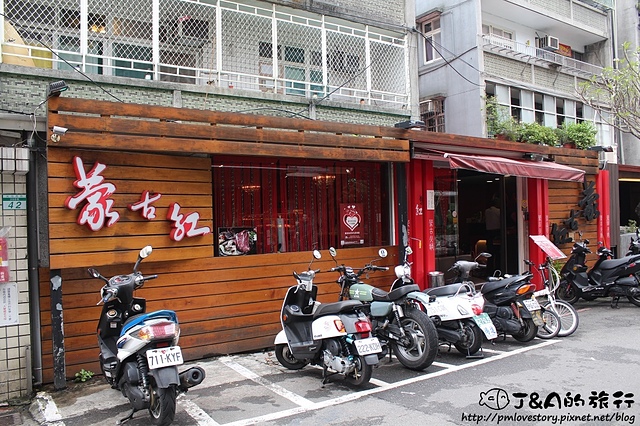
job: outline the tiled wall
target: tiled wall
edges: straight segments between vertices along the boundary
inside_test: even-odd
[[[18,169],[16,173],[15,160],[10,158],[17,150],[12,148],[1,148],[0,152],[2,156],[0,179],[0,189],[4,203],[0,207],[0,242],[7,247],[1,250],[3,271],[8,267],[10,274],[7,282],[0,281],[0,402],[26,397],[31,389],[31,373],[28,369],[31,343],[30,329],[27,253],[27,210],[23,200],[26,199],[26,169],[28,163],[25,159],[18,163]],[[26,148],[18,148],[17,151],[26,154]]]

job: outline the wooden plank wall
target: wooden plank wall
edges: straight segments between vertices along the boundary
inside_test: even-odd
[[[180,345],[188,361],[216,355],[261,349],[272,346],[275,336],[280,329],[279,312],[286,289],[296,283],[291,272],[306,270],[312,257],[311,252],[265,254],[256,256],[197,259],[178,261],[160,261],[162,256],[155,251],[141,265],[140,270],[146,274],[158,274],[159,278],[148,282],[135,295],[147,298],[147,310],[172,309],[177,312],[181,327]],[[99,373],[97,340],[95,333],[102,306],[96,306],[102,284],[99,280],[90,278],[85,268],[62,269],[62,284],[66,362],[66,372],[69,379],[82,368]],[[45,383],[53,381],[53,363],[49,303],[50,289],[48,269],[42,269],[40,286],[43,358],[43,379]],[[322,260],[314,262],[313,267],[323,271],[316,276],[316,282],[319,286],[319,300],[324,303],[337,301],[339,292],[338,273],[327,271],[335,265],[327,250],[322,250]],[[338,250],[338,262],[357,268],[376,258],[379,247]],[[366,282],[388,290],[394,278],[393,266],[399,262],[397,247],[386,247],[390,256],[377,264],[391,267],[389,271],[373,273]],[[121,265],[99,267],[99,271],[106,276],[130,272],[137,254],[128,252],[120,257]]]
[[[555,223],[559,226],[563,226],[564,221],[569,218],[572,209],[577,212],[582,209],[578,204],[582,198],[583,184],[584,183],[548,180],[549,198],[549,218],[550,226]],[[589,246],[593,253],[597,250],[597,218],[587,222],[582,215],[577,219],[578,225],[578,230],[574,231],[569,231],[569,235],[575,242],[580,240],[578,231],[582,231],[582,238],[590,240]],[[570,254],[573,242],[564,244],[558,246],[568,257]],[[595,182],[595,175],[591,174],[587,174],[585,179],[589,182]],[[593,254],[587,258],[588,264],[592,265],[597,256]]]
[[[213,256],[213,223],[211,163],[209,158],[205,158],[93,150],[76,150],[50,147],[48,151],[49,221],[50,269],[55,269],[107,265],[121,262],[122,256],[134,257],[143,246],[152,245],[157,252],[154,257],[159,260],[170,260]],[[81,208],[86,204],[85,200],[74,210],[65,207],[65,199],[82,191],[74,186],[75,176],[73,161],[74,155],[82,158],[87,174],[97,160],[107,168],[101,173],[105,181],[114,184],[117,190],[110,198],[114,203],[112,209],[120,215],[119,221],[111,226],[95,231],[77,223]],[[179,203],[183,215],[196,211],[201,215],[197,226],[208,226],[212,232],[207,235],[184,238],[180,241],[173,241],[169,236],[174,223],[166,218],[169,206],[174,203]],[[152,205],[156,207],[156,218],[148,221],[137,211],[128,210],[128,205],[138,202],[143,191],[162,194],[161,198]]]

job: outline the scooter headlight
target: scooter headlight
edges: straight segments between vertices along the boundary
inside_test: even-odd
[[[138,338],[145,341],[168,339],[173,338],[179,336],[180,331],[179,327],[176,323],[167,321],[165,322],[161,322],[144,326],[138,332]]]
[[[398,278],[402,278],[407,277],[411,275],[411,269],[409,265],[397,265],[394,270],[397,277]]]

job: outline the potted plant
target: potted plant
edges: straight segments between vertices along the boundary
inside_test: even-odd
[[[523,124],[520,136],[520,141],[535,144],[552,146],[556,146],[558,142],[558,136],[555,130],[549,127],[544,126],[536,122],[532,123],[527,123]]]
[[[570,123],[564,122],[562,126],[556,130],[559,137],[560,143],[564,145],[562,146],[571,145],[578,149],[588,149],[596,144],[596,135],[597,131],[595,127],[591,122],[585,121],[578,123]]]
[[[520,123],[509,114],[509,108],[503,105],[499,105],[495,97],[491,96],[485,100],[485,109],[487,125],[487,132],[488,136],[492,136],[497,139],[517,141],[519,137]]]

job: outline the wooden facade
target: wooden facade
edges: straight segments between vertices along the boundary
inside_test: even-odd
[[[47,147],[48,189],[48,235],[41,234],[49,248],[49,259],[41,259],[40,286],[44,382],[55,382],[62,362],[69,378],[81,369],[99,371],[95,331],[101,307],[96,305],[102,283],[88,276],[87,268],[96,267],[105,277],[130,272],[139,250],[146,245],[153,245],[153,254],[141,264],[144,274],[158,274],[159,278],[149,282],[136,294],[147,299],[148,311],[169,308],[177,312],[181,327],[180,343],[187,360],[269,347],[280,328],[279,312],[286,289],[295,283],[292,272],[306,269],[312,257],[310,252],[271,253],[254,256],[214,257],[214,233],[177,240],[170,238],[172,223],[167,217],[170,206],[177,203],[183,213],[198,212],[198,227],[213,227],[214,207],[212,157],[217,155],[389,163],[409,162],[409,143],[406,130],[384,127],[137,105],[58,97],[49,99]],[[82,192],[81,168],[88,178],[97,163],[105,166],[99,174],[113,189],[111,210],[119,214],[118,222],[95,231],[80,223],[81,202],[74,210],[66,204]],[[357,267],[376,258],[379,247],[338,249],[340,262]],[[337,301],[339,289],[335,281],[339,276],[328,272],[317,275],[320,302]],[[145,193],[162,195],[154,204],[156,217],[149,219],[128,207],[140,200]],[[368,281],[383,288],[390,286],[393,271],[377,273]],[[324,258],[313,265],[325,271],[335,264],[323,249]],[[392,255],[380,264],[392,266],[397,262],[397,248],[385,246]],[[55,295],[49,280],[54,274],[63,280]],[[63,327],[53,304],[59,297],[64,314]],[[52,138],[52,126],[67,127],[67,134]],[[52,353],[60,353],[61,336],[64,340],[64,353],[59,360]]]

